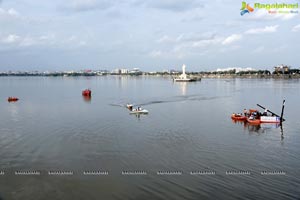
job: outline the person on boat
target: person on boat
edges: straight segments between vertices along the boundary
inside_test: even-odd
[[[132,104],[127,104],[127,107],[131,112],[133,108]]]
[[[245,109],[243,110],[244,116],[247,116],[247,109]]]
[[[257,112],[253,112],[252,115],[253,119],[258,119],[260,117],[260,113],[256,111]],[[249,117],[249,119],[250,119],[250,118]]]
[[[263,113],[263,116],[267,116],[267,109],[265,109]]]

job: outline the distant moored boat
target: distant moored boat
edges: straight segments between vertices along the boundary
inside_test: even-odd
[[[91,90],[89,89],[85,89],[87,90],[82,91],[82,95],[85,96],[90,97],[91,95]]]
[[[8,97],[8,102],[15,102],[19,100],[17,97]]]
[[[280,116],[273,112],[258,104],[256,105],[258,106],[264,109],[265,109],[263,113],[261,113],[254,109],[250,109],[248,112],[245,108],[244,111],[244,116],[241,114],[237,114],[235,113],[231,115],[231,118],[234,120],[246,120],[249,124],[258,125],[262,123],[266,123],[281,124],[285,120],[283,117],[285,102],[285,100],[283,100],[281,115]],[[268,112],[272,114],[273,115],[268,115]]]

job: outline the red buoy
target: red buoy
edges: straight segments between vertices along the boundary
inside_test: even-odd
[[[91,90],[89,89],[85,89],[87,90],[82,91],[82,95],[84,96],[91,97]]]

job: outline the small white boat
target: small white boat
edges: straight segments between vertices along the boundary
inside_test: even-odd
[[[144,109],[132,109],[130,113],[131,114],[148,114],[148,110]]]

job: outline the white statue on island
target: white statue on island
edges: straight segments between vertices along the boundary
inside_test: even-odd
[[[184,80],[184,79],[188,79],[187,78],[185,71],[186,65],[183,64],[182,69],[182,75],[181,73],[180,78]]]
[[[183,63],[182,69],[182,73],[179,77],[175,78],[174,77],[174,81],[179,82],[186,82],[197,81],[197,79],[195,79],[187,77],[185,70],[186,69],[186,65],[184,64]]]

